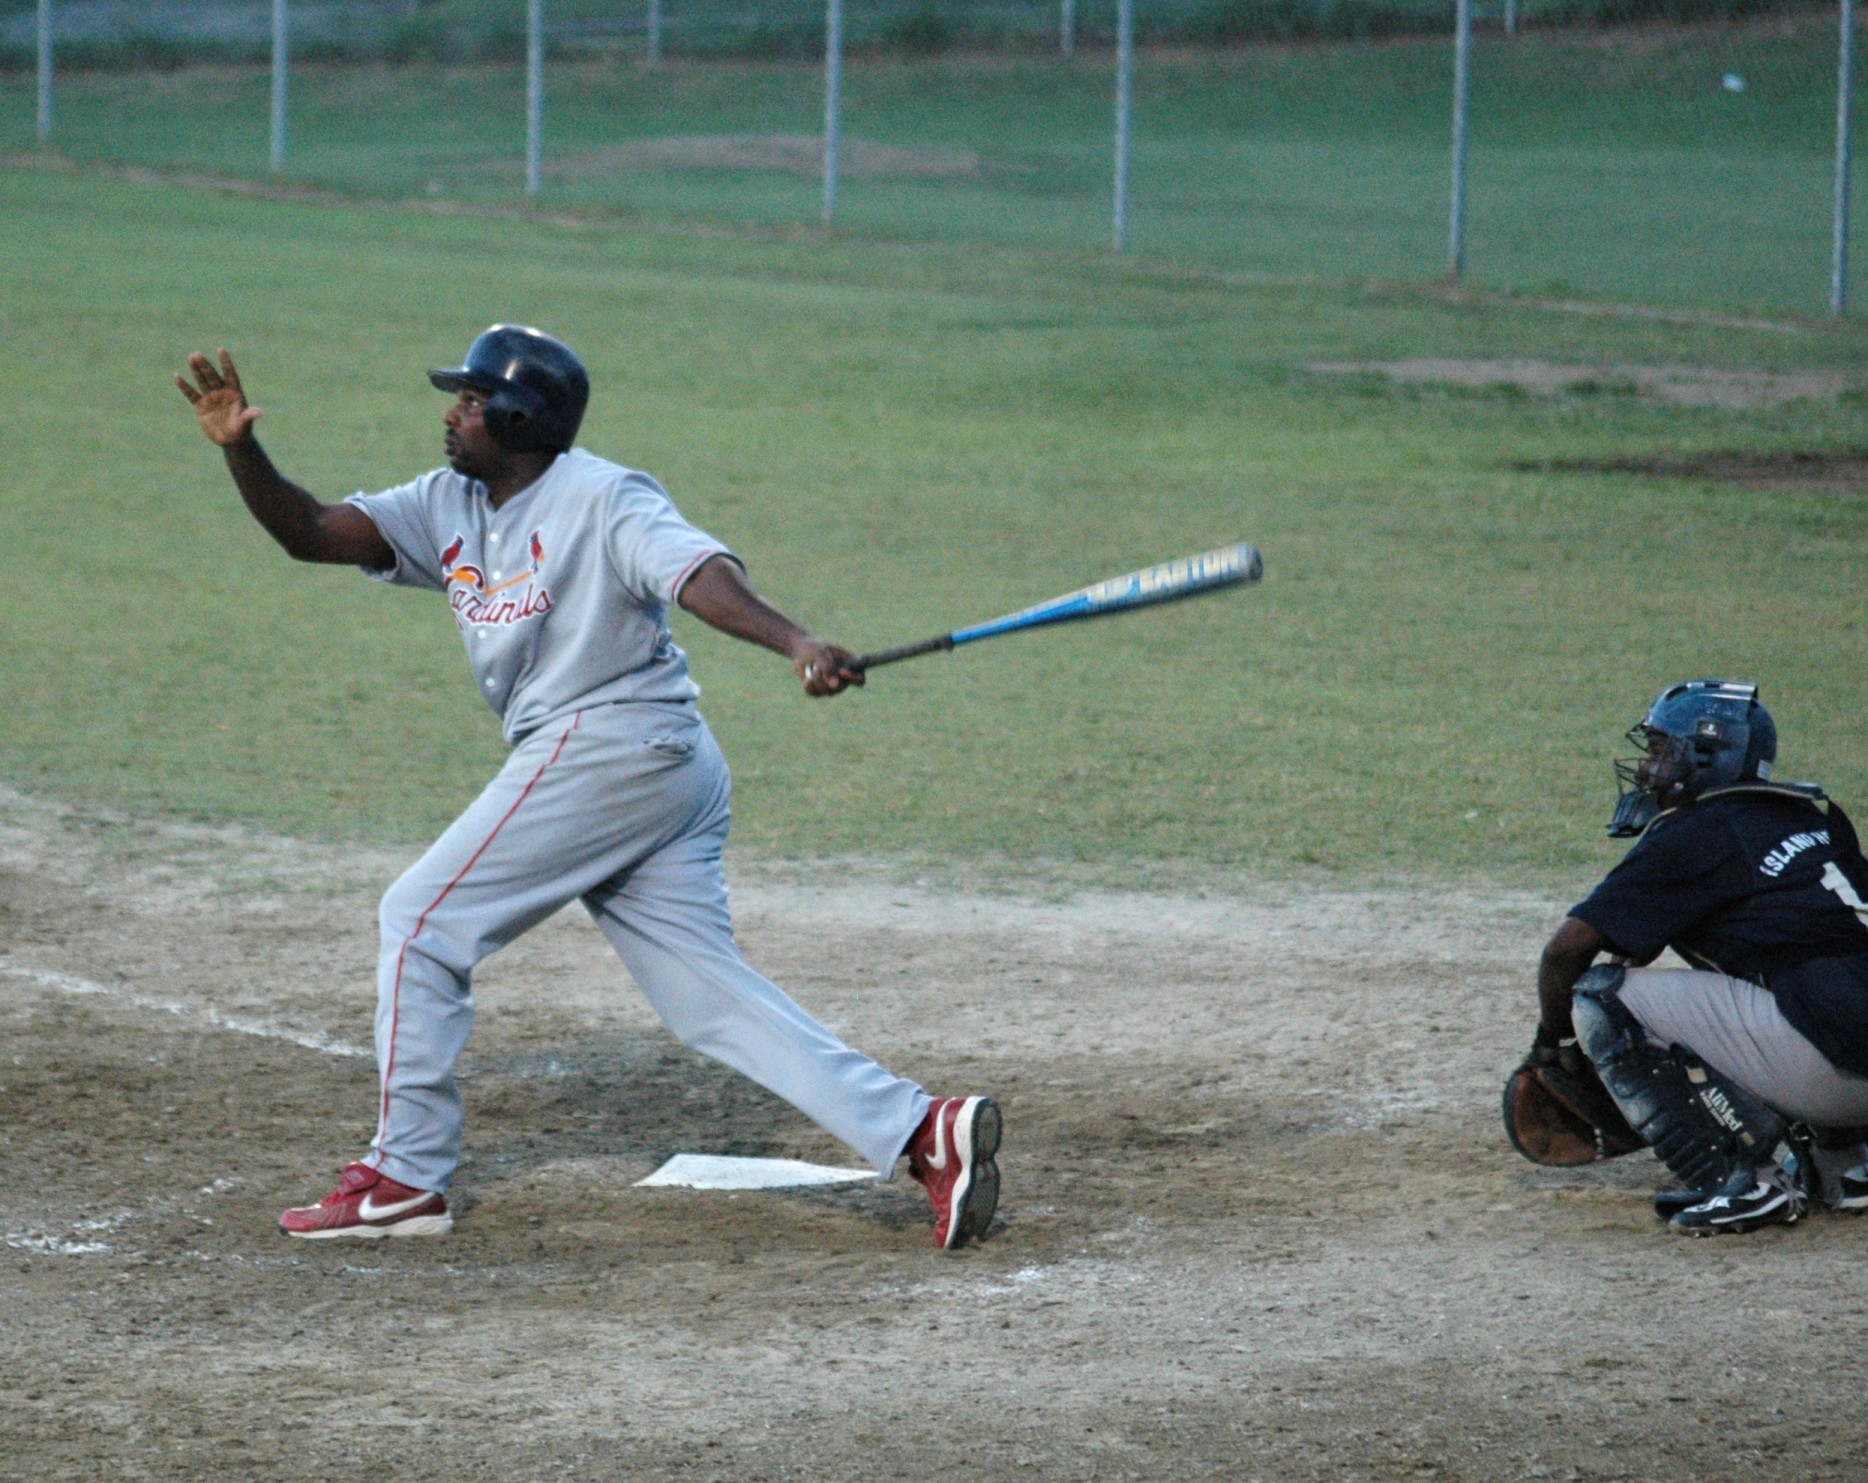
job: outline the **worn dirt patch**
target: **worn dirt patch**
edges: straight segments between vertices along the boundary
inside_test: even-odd
[[[740,135],[736,136],[675,136],[629,141],[603,149],[548,159],[545,173],[556,177],[581,178],[639,170],[685,169],[758,170],[815,175],[824,169],[824,142],[821,135]],[[975,151],[887,145],[855,138],[844,138],[839,151],[839,172],[853,178],[959,178],[979,175],[982,159]]]
[[[1721,1242],[1672,1238],[1648,1212],[1659,1170],[1645,1155],[1589,1170],[1536,1170],[1509,1153],[1496,1120],[1499,1079],[1528,1039],[1536,947],[1583,882],[1553,882],[1554,893],[1321,890],[1270,884],[1208,899],[1106,894],[1042,900],[895,884],[886,870],[736,871],[735,908],[748,954],[852,1041],[938,1090],[989,1090],[1007,1111],[1002,1220],[984,1245],[941,1258],[913,1184],[732,1196],[631,1186],[674,1151],[851,1160],[788,1108],[673,1042],[585,921],[561,915],[485,965],[464,1085],[470,1116],[454,1237],[341,1246],[290,1244],[271,1227],[280,1206],[322,1194],[372,1130],[373,900],[401,860],[224,830],[178,829],[0,794],[0,1478],[53,1478],[711,1479],[1622,1479],[1744,1477],[1771,1483],[1860,1477],[1860,1337],[1868,1312],[1867,1229],[1840,1216]]]
[[[1571,472],[1621,474],[1723,483],[1764,492],[1791,493],[1820,493],[1853,498],[1868,496],[1868,454],[1789,453],[1767,454],[1713,454],[1681,458],[1656,457],[1644,458],[1521,461],[1510,466],[1517,472]]]
[[[1861,377],[1836,371],[1816,370],[1789,373],[1644,366],[1628,364],[1593,366],[1562,364],[1533,359],[1478,359],[1415,357],[1392,361],[1313,362],[1305,369],[1324,375],[1381,375],[1396,383],[1483,388],[1508,388],[1539,396],[1624,394],[1648,396],[1671,405],[1761,408],[1806,399],[1832,399],[1861,385]]]

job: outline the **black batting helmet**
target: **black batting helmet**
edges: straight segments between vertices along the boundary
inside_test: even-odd
[[[461,367],[430,370],[429,379],[437,389],[454,394],[468,388],[488,395],[483,417],[488,433],[499,445],[515,451],[563,451],[571,448],[588,401],[589,379],[583,363],[567,345],[535,329],[516,325],[494,325],[475,338]]]

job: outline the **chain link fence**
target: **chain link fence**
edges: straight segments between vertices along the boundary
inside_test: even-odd
[[[1577,26],[1531,6],[1512,29],[1476,27],[1471,48],[1467,234],[1472,268],[1483,279],[1550,296],[1639,291],[1666,302],[1770,303],[1812,312],[1843,307],[1837,248],[1850,197],[1837,187],[1854,126],[1838,131],[1838,109],[1852,90],[1837,72],[1853,48],[1850,6],[1823,5],[1752,14],[1659,13],[1611,26]]]
[[[827,29],[825,0],[549,0],[547,46],[555,58],[644,58],[654,31],[667,58],[821,58]],[[517,60],[526,49],[526,0],[291,0],[293,46],[300,60],[423,61]],[[1028,49],[1063,52],[1115,42],[1114,0],[865,0],[845,9],[845,41],[853,52],[922,57],[958,49]],[[55,0],[50,9],[60,48],[76,65],[151,65],[268,60],[272,37],[272,0]],[[1224,44],[1249,39],[1296,40],[1313,36],[1362,39],[1450,30],[1450,10],[1434,0],[1151,0],[1136,15],[1140,43]],[[0,2],[0,49],[17,63],[33,49],[38,0]]]
[[[1119,0],[837,0],[844,65],[835,113],[826,112],[826,3],[803,0],[293,0],[280,51],[274,0],[135,5],[118,0],[0,0],[0,147],[195,172],[264,175],[356,193],[475,203],[527,198],[560,210],[787,227],[816,225],[834,201],[836,226],[849,234],[1091,252],[1116,244],[1168,264],[1293,279],[1426,282],[1457,266],[1472,285],[1513,293],[1767,313],[1820,313],[1833,299],[1839,42],[1837,5],[1704,0],[1484,0],[1471,11],[1463,212],[1455,213],[1455,4],[1438,0],[1135,0],[1130,132],[1119,138]],[[52,74],[36,77],[41,29],[50,29]]]

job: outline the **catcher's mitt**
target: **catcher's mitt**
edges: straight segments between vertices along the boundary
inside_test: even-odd
[[[1545,1165],[1572,1166],[1628,1154],[1647,1146],[1626,1120],[1589,1060],[1574,1041],[1555,1043],[1541,1031],[1526,1059],[1506,1079],[1503,1095],[1503,1121],[1512,1146],[1529,1161]]]

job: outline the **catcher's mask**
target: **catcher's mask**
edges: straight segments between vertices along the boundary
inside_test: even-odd
[[[1769,780],[1778,742],[1774,721],[1758,697],[1756,684],[1715,680],[1692,680],[1669,686],[1625,738],[1643,754],[1614,761],[1619,799],[1607,832],[1612,837],[1637,837],[1660,812],[1694,800],[1710,790],[1750,780]]]
[[[571,447],[588,401],[590,379],[579,357],[561,342],[531,327],[495,324],[476,338],[461,367],[430,370],[429,381],[439,390],[455,394],[470,388],[489,397],[482,415],[488,433],[499,446],[518,452],[544,451],[561,452]]]

